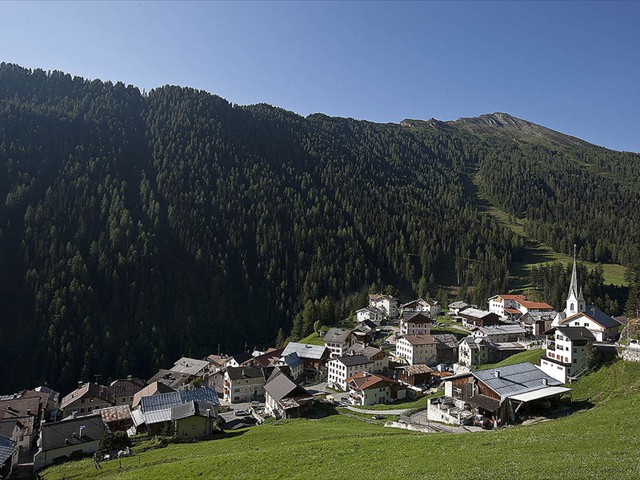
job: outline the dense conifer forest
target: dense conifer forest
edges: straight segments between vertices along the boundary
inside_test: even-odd
[[[475,133],[454,122],[407,122],[384,125],[314,114],[306,118],[269,105],[237,106],[204,91],[168,86],[143,94],[135,87],[1,64],[0,75],[0,376],[5,390],[46,381],[63,390],[98,373],[110,378],[130,374],[146,376],[183,354],[200,357],[219,350],[235,353],[246,346],[268,346],[285,337],[299,338],[311,332],[315,318],[326,324],[348,315],[371,284],[396,286],[404,296],[435,294],[445,285],[460,285],[472,301],[485,304],[487,296],[508,290],[509,269],[524,247],[524,239],[483,213],[478,199],[477,182],[485,196],[507,213],[525,220],[526,234],[565,253],[577,242],[583,259],[634,265],[639,257],[640,193],[635,180],[640,172],[640,155],[611,151],[586,144],[564,144],[534,137],[516,138]],[[536,272],[541,290],[553,283],[546,272]],[[610,300],[594,285],[593,296]]]

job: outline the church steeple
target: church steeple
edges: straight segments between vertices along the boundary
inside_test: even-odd
[[[586,307],[582,289],[579,284],[577,268],[577,261],[576,250],[577,246],[574,244],[573,266],[569,291],[566,303],[565,313],[569,316],[579,312],[585,311]]]

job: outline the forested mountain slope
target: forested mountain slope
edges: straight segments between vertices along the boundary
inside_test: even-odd
[[[99,372],[108,378],[131,373],[143,376],[183,355],[203,356],[220,348],[226,351],[271,344],[280,329],[295,336],[307,335],[309,326],[293,320],[308,299],[341,298],[372,283],[397,285],[407,292],[434,288],[448,270],[454,270],[461,283],[474,286],[473,295],[479,300],[505,288],[510,261],[523,245],[522,239],[481,212],[471,175],[477,171],[490,197],[506,210],[528,219],[528,231],[542,239],[552,236],[560,249],[575,242],[618,262],[631,262],[638,251],[637,239],[628,233],[638,226],[638,194],[627,179],[638,170],[638,156],[579,145],[557,148],[471,132],[453,123],[431,122],[380,124],[315,115],[306,118],[264,104],[241,108],[206,92],[176,87],[161,87],[144,96],[134,87],[1,64],[0,69],[0,361],[0,377],[6,390],[46,380],[62,390]],[[624,211],[626,223],[610,231],[616,214]]]

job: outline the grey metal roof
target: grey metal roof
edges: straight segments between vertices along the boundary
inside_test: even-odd
[[[295,342],[289,342],[282,353],[282,356],[285,356],[295,352],[299,357],[304,359],[319,360],[323,358],[327,351],[327,347],[323,345],[314,345],[306,344]]]
[[[529,362],[525,362],[508,366],[492,368],[492,369],[476,371],[472,373],[474,377],[481,381],[503,398],[551,386],[555,386],[562,385],[562,383],[546,374]],[[499,372],[499,378],[494,375]],[[542,381],[546,378],[546,384]]]
[[[173,421],[194,416],[207,417],[207,411],[209,411],[209,416],[215,417],[216,413],[216,405],[206,402],[190,401],[183,404],[175,406],[171,408],[171,420]]]
[[[521,326],[516,324],[517,325],[500,325],[492,326],[478,327],[478,330],[485,335],[508,334],[525,334],[525,330]]]
[[[594,306],[587,306],[585,313],[595,321],[601,325],[606,328],[611,328],[616,327],[622,325],[617,320],[603,312]]]
[[[296,352],[292,353],[282,357],[287,366],[291,368],[295,368],[303,365],[303,362]]]
[[[142,397],[141,402],[142,411],[144,412],[146,423],[150,424],[167,421],[171,420],[171,408],[178,405],[191,401],[207,402],[216,405],[220,405],[219,399],[215,389],[208,387],[202,387],[194,389]]]
[[[13,440],[7,439],[9,438],[0,437],[0,465],[1,465],[14,454],[17,448],[17,444]]]
[[[100,414],[96,415],[91,415],[74,419],[67,419],[62,421],[51,423],[45,423],[42,428],[41,436],[42,440],[42,449],[46,451],[64,447],[68,445],[76,445],[94,441],[100,439],[106,427],[102,419]]]
[[[327,331],[323,337],[323,341],[326,343],[342,343],[340,344],[346,343],[349,336],[352,332],[351,330],[339,328],[332,328],[328,331]]]
[[[474,317],[477,318],[483,318],[489,315],[492,315],[492,312],[487,311],[478,309],[476,308],[470,307],[461,312],[461,315]]]

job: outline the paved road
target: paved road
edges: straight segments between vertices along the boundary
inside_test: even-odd
[[[346,406],[347,409],[355,412],[376,415],[378,414],[383,415],[400,415],[411,409],[384,410],[369,410],[355,407],[351,406]]]

